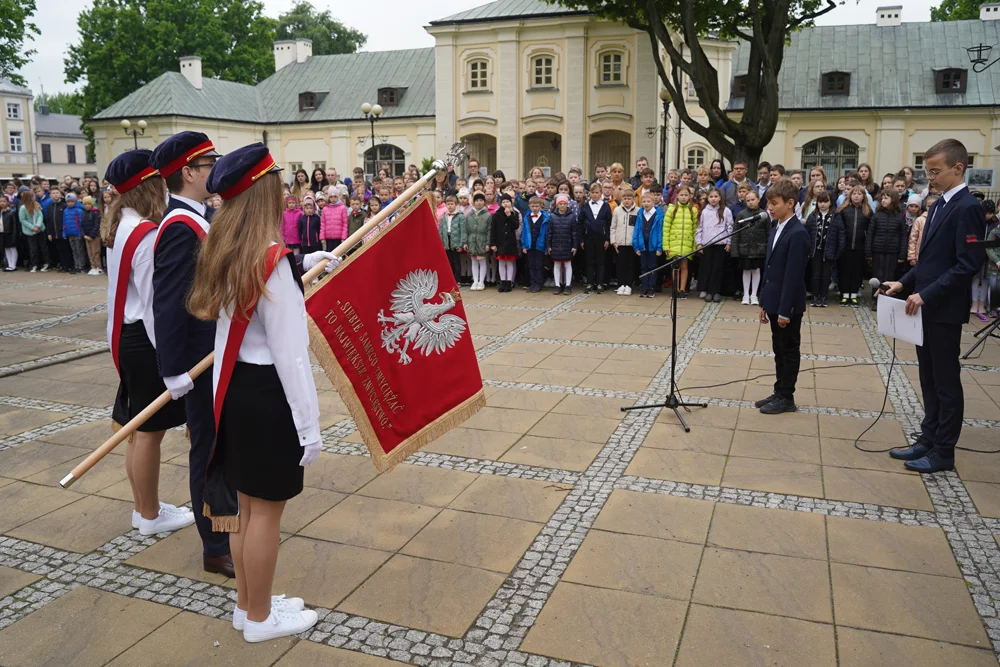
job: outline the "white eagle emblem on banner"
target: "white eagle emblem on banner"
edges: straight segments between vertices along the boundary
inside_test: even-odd
[[[411,347],[429,357],[433,353],[441,354],[454,346],[466,329],[466,323],[460,316],[445,314],[453,308],[460,297],[457,291],[437,293],[439,276],[433,271],[420,269],[411,272],[398,282],[397,288],[391,293],[391,314],[386,316],[383,309],[379,311],[378,320],[382,327],[382,347],[391,353],[398,353],[400,364],[409,364],[412,360],[408,353]],[[428,301],[438,295],[442,301],[434,303]]]

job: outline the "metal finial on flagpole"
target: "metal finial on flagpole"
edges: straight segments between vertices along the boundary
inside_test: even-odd
[[[434,165],[435,169],[442,169],[448,166],[455,168],[466,160],[466,146],[461,142],[456,142],[451,147],[446,155],[444,162],[441,167],[437,166],[440,161],[435,161]]]

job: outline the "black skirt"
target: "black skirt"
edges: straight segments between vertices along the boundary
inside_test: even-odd
[[[227,482],[238,491],[249,496],[272,501],[282,501],[291,499],[303,491],[304,469],[299,464],[303,454],[289,404],[274,366],[236,362],[221,414],[216,454],[221,456]]]
[[[743,270],[753,270],[762,268],[764,264],[764,258],[740,258],[740,268]]]
[[[159,374],[155,349],[149,339],[142,320],[122,326],[119,345],[120,383],[112,415],[113,420],[123,426],[167,390]],[[184,402],[179,400],[169,402],[136,430],[143,432],[157,432],[180,426],[186,422]]]

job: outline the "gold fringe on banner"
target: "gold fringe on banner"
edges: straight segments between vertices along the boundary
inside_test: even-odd
[[[123,425],[119,424],[119,423],[112,419],[111,422],[111,430],[112,434],[116,433],[122,429]],[[126,440],[126,442],[131,443],[134,441],[136,431],[133,431]]]
[[[212,532],[238,533],[240,526],[239,515],[223,516],[213,516],[208,503],[203,503],[203,516],[210,519],[212,524]]]
[[[384,451],[372,426],[367,413],[350,380],[341,367],[327,340],[311,317],[307,317],[310,339],[310,347],[326,374],[344,402],[356,424],[376,468],[381,472],[388,472],[410,455],[467,420],[486,405],[484,390],[480,390],[402,442],[388,454]],[[382,230],[379,235],[386,233],[404,220],[409,213],[417,209],[429,196],[425,194],[415,202],[407,206],[404,215],[397,214],[392,223]],[[374,245],[371,241],[364,244],[340,265],[334,272],[339,272],[348,264]],[[307,293],[307,300],[323,283]]]

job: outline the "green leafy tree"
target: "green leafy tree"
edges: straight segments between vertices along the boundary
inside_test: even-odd
[[[319,55],[354,53],[367,42],[367,36],[363,33],[348,27],[331,16],[329,9],[320,13],[308,2],[303,1],[295,4],[290,11],[279,15],[276,38],[280,40],[303,38],[312,39],[312,54]]]
[[[28,82],[17,72],[26,64],[31,61],[31,57],[37,52],[33,49],[24,49],[24,43],[27,38],[40,35],[38,28],[31,20],[36,11],[36,0],[0,0],[0,77],[5,77],[17,85],[26,86]]]
[[[269,76],[274,70],[272,50],[276,21],[263,15],[263,4],[255,0],[184,0],[93,0],[93,4],[78,17],[79,43],[70,46],[64,65],[67,83],[83,83],[83,115],[88,118],[139,88],[167,71],[178,71],[178,57],[188,55],[201,55],[204,76],[251,84]]]
[[[993,2],[996,0],[943,0],[939,6],[931,8],[931,21],[948,21],[974,19],[979,19],[981,5]]]
[[[77,92],[73,92],[69,93],[63,92],[52,94],[42,92],[34,98],[34,110],[38,113],[43,105],[47,106],[50,113],[77,115],[83,115],[84,111],[83,104],[83,98],[81,94]]]
[[[659,78],[673,100],[687,100],[685,80],[691,81],[700,106],[708,118],[703,122],[691,117],[684,101],[672,107],[686,125],[704,138],[728,160],[745,160],[751,168],[755,167],[765,146],[771,141],[777,124],[779,108],[778,78],[783,62],[784,48],[793,32],[812,25],[815,19],[836,8],[839,0],[614,0],[546,0],[573,9],[584,9],[604,18],[624,23],[648,36]],[[710,37],[714,39],[742,41],[749,52],[744,112],[735,119],[722,107],[718,71],[701,43]],[[666,52],[667,62],[660,58],[661,49]]]

